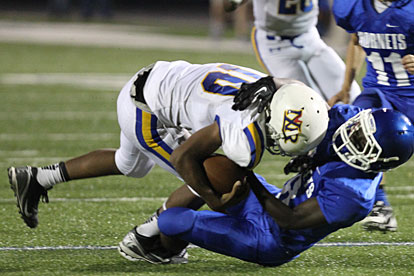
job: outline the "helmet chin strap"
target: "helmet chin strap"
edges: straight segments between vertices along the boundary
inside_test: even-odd
[[[282,156],[286,155],[280,147],[279,143],[278,142],[282,137],[282,135],[281,134],[276,132],[272,126],[268,123],[265,124],[266,128],[266,148],[271,154],[276,155],[282,155]]]
[[[399,157],[397,156],[393,156],[395,157],[383,158],[378,158],[378,161],[381,161],[385,163],[394,161],[398,161],[399,159]]]

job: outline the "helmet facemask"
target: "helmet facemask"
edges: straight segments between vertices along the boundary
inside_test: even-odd
[[[283,134],[277,133],[277,131],[268,123],[266,123],[266,148],[270,154],[275,155],[281,155],[283,156],[287,154],[281,149],[279,142],[279,140],[283,138]]]
[[[374,136],[377,130],[375,120],[370,109],[362,111],[344,123],[337,129],[333,136],[333,148],[342,161],[355,168],[365,171],[370,171],[371,164],[375,163],[379,161],[386,163],[387,162],[400,160],[398,156],[386,158],[380,158],[381,154],[383,151],[380,145]]]

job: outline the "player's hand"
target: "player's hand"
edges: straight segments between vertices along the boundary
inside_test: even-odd
[[[221,201],[224,207],[227,208],[236,204],[245,199],[249,193],[250,189],[250,187],[245,178],[243,181],[236,181],[233,186],[232,191],[221,196]]]
[[[284,173],[287,175],[292,172],[295,173],[302,173],[309,169],[313,167],[313,160],[311,156],[305,155],[301,155],[303,156],[298,156],[291,158],[289,162],[285,165],[284,169]]]
[[[250,187],[246,180],[242,181],[238,181],[234,183],[233,187],[231,192],[223,194],[214,198],[203,198],[207,204],[213,211],[225,213],[227,208],[236,204],[246,198],[250,191]]]
[[[348,105],[350,97],[349,92],[350,91],[344,90],[343,89],[340,91],[335,95],[328,100],[328,105],[332,107],[334,105],[339,102],[341,102]]]
[[[414,55],[410,54],[406,55],[402,58],[402,63],[405,69],[406,70],[407,70],[409,74],[414,74]]]
[[[276,91],[276,86],[274,82],[273,77],[269,76],[260,79],[253,83],[243,83],[240,88],[238,92],[234,98],[234,103],[231,109],[238,110],[243,110],[250,106],[258,104],[258,112],[261,113],[270,102],[273,96]]]
[[[228,0],[224,2],[224,9],[226,12],[230,12],[233,11],[244,2],[246,2],[243,0]]]

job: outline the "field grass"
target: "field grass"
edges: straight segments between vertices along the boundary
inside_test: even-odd
[[[144,179],[134,179],[121,176],[105,177],[60,184],[49,192],[50,204],[40,204],[40,223],[37,229],[28,229],[19,217],[12,191],[9,187],[6,170],[8,166],[33,165],[45,165],[67,159],[100,148],[117,147],[119,140],[119,129],[116,117],[116,98],[120,88],[104,88],[87,85],[82,78],[74,79],[72,84],[58,83],[26,82],[28,74],[47,74],[52,79],[64,73],[97,78],[104,76],[117,76],[126,80],[140,68],[157,60],[170,60],[183,59],[195,63],[222,61],[260,69],[253,55],[203,53],[174,51],[133,50],[114,48],[48,46],[25,44],[0,43],[0,271],[2,275],[237,275],[414,275],[414,246],[396,244],[407,242],[414,243],[413,227],[414,213],[413,159],[402,167],[388,174],[388,194],[398,219],[399,228],[397,233],[364,232],[358,225],[338,231],[325,239],[322,243],[364,242],[371,246],[340,246],[314,247],[292,262],[277,268],[265,268],[197,248],[189,249],[191,263],[184,265],[157,266],[142,262],[133,263],[121,258],[114,247],[133,226],[144,221],[181,182],[157,167]],[[265,176],[269,182],[281,186],[287,178],[280,172],[287,158],[274,158],[267,155],[257,171]],[[10,73],[18,76],[17,81],[10,80]],[[384,242],[390,245],[371,245],[376,242]]]

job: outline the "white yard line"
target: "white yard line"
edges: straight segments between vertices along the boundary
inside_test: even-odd
[[[197,52],[209,52],[222,53],[235,52],[253,55],[253,51],[250,42],[233,39],[227,39],[219,41],[213,40],[209,38],[138,32],[134,26],[112,26],[105,24],[48,23],[47,23],[0,21],[0,42],[18,42],[55,45],[73,45],[80,46],[111,47],[137,49],[146,49],[144,48],[158,49],[179,50]]]
[[[129,75],[125,74],[118,74],[84,73],[81,74],[77,73],[39,73],[5,74],[0,74],[0,83],[10,85],[68,85],[73,87],[77,87],[89,89],[113,91],[118,92],[132,76],[134,72]]]
[[[90,198],[54,198],[53,197],[49,198],[50,203],[51,202],[129,202],[152,201],[164,201],[168,198],[164,197],[123,197],[115,198],[107,197],[109,198],[104,197]],[[398,195],[389,195],[387,196],[391,198],[408,199],[412,199],[414,198],[414,194],[402,194]],[[15,202],[15,198],[0,198],[0,203],[13,203]]]
[[[168,198],[164,197],[122,197],[118,198],[51,198],[48,200],[52,203],[53,202],[132,202],[153,201],[164,201]],[[15,198],[3,199],[5,198],[1,199],[0,198],[0,202],[3,203],[15,202]]]
[[[46,121],[51,120],[95,120],[99,119],[112,120],[117,120],[117,115],[116,111],[109,111],[34,111],[12,112],[0,112],[0,120],[10,121],[13,120],[22,120],[35,121],[42,120]]]
[[[27,141],[40,139],[44,140],[55,141],[66,141],[87,140],[91,141],[102,140],[110,140],[119,138],[119,133],[41,133],[41,137],[35,136],[29,133],[0,133],[0,141]]]
[[[0,157],[7,156],[25,157],[35,157],[39,155],[39,151],[37,150],[0,150]]]
[[[405,193],[403,192],[413,191],[414,193],[414,186],[394,186],[391,184],[390,184],[385,187],[386,191],[391,191],[395,192],[397,191]]]
[[[21,247],[0,247],[0,251],[29,251],[52,250],[113,250],[117,249],[117,246],[109,246],[89,245],[84,246],[35,246],[31,247],[27,246]],[[315,247],[355,247],[378,246],[414,246],[414,242],[333,242],[329,243],[319,243],[315,244]],[[196,245],[190,244],[188,248],[199,248]]]

